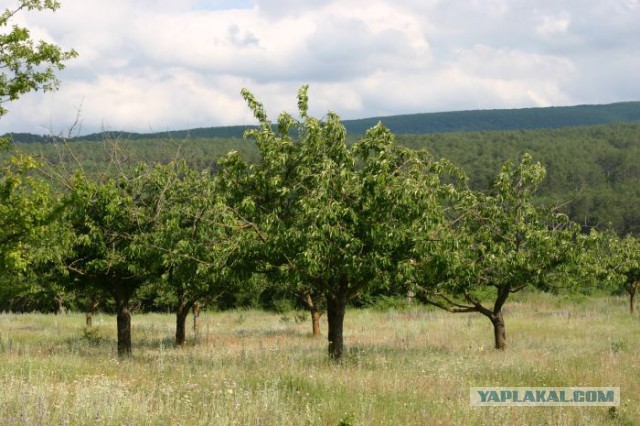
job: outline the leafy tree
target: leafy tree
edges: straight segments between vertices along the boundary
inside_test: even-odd
[[[37,310],[47,312],[62,312],[66,303],[73,305],[74,295],[66,290],[62,284],[64,280],[59,267],[64,245],[68,238],[68,234],[58,220],[64,207],[59,198],[59,194],[54,193],[49,182],[42,177],[42,164],[31,156],[20,153],[7,152],[0,160],[0,298],[2,302],[0,309],[23,312]]]
[[[65,51],[53,44],[42,41],[36,43],[32,40],[28,29],[14,24],[10,31],[0,34],[0,117],[8,111],[3,107],[4,103],[16,100],[26,93],[39,90],[48,91],[56,90],[59,83],[54,72],[64,69],[64,62],[76,57],[77,53],[73,50]],[[24,10],[49,10],[54,11],[60,7],[60,2],[53,0],[20,0],[11,8],[7,8],[0,15],[0,29],[6,28],[17,13]]]
[[[491,193],[471,192],[462,193],[449,222],[434,236],[426,235],[416,249],[416,259],[408,265],[414,274],[414,278],[428,303],[453,313],[478,312],[487,317],[493,325],[496,349],[505,349],[507,340],[502,309],[510,294],[517,292],[530,285],[542,288],[549,289],[558,278],[553,275],[560,273],[562,268],[576,261],[580,251],[578,229],[564,215],[534,205],[532,201],[533,194],[545,175],[545,168],[539,163],[534,163],[529,155],[524,155],[518,167],[509,162],[505,163],[496,179]],[[492,306],[487,306],[487,301],[491,301]]]
[[[150,276],[149,266],[152,260],[149,250],[140,243],[139,235],[150,232],[151,225],[145,216],[139,213],[141,202],[140,183],[146,171],[141,166],[132,177],[123,175],[98,181],[89,180],[81,173],[76,174],[70,184],[64,219],[74,234],[66,255],[65,264],[72,277],[80,288],[94,286],[113,297],[116,304],[118,339],[118,355],[122,358],[131,354],[131,314],[129,304],[132,295]]]
[[[608,282],[613,284],[615,289],[627,292],[629,296],[629,308],[632,316],[635,310],[635,301],[636,295],[640,286],[640,238],[631,235],[621,238],[612,233],[602,238],[602,244],[598,253],[599,263],[602,269],[600,275],[605,277]]]
[[[53,220],[56,210],[47,184],[33,175],[33,171],[41,165],[30,156],[19,153],[12,155],[5,154],[11,148],[7,139],[0,139],[0,247],[0,274],[15,273],[22,274],[34,259],[37,244],[51,240],[45,237],[47,227]],[[19,99],[23,94],[33,91],[42,90],[48,91],[57,89],[58,83],[54,73],[64,67],[63,62],[78,55],[73,50],[65,52],[55,45],[44,42],[35,43],[30,37],[28,29],[15,25],[8,31],[2,31],[17,13],[23,10],[55,10],[60,6],[56,0],[20,0],[14,7],[5,9],[0,15],[0,89],[0,119],[7,111],[3,104]],[[20,293],[24,295],[39,293],[35,287],[25,282],[22,277],[14,275],[6,279],[20,287],[11,289],[12,294]],[[44,257],[50,257],[51,252]]]
[[[32,157],[22,154],[17,154],[4,158],[0,163],[0,272],[14,271],[25,271],[29,263],[29,245],[37,241],[37,236],[49,221],[53,212],[53,205],[48,185],[30,173],[39,165]]]
[[[33,270],[31,266],[27,271],[0,275],[0,311],[23,312],[30,312],[63,313],[66,309],[75,307],[75,298],[73,293],[68,293],[60,281],[50,281],[51,274]],[[55,250],[55,246],[51,245],[52,249]],[[31,265],[38,262],[36,259]]]
[[[198,172],[190,167],[184,162],[173,162],[163,166],[157,164],[146,178],[142,190],[144,212],[151,227],[151,233],[141,235],[140,244],[147,246],[154,255],[155,263],[155,273],[160,279],[160,290],[174,302],[176,316],[176,345],[184,345],[186,336],[186,318],[198,301],[204,301],[211,298],[211,294],[224,288],[228,268],[226,264],[228,249],[236,232],[233,228],[232,218],[215,187],[213,178],[208,171]]]
[[[235,153],[222,160],[221,182],[230,195],[228,201],[237,214],[253,227],[255,238],[247,244],[247,256],[254,259],[256,269],[282,277],[299,292],[301,282],[308,292],[326,299],[328,324],[329,356],[338,361],[344,353],[343,328],[346,307],[349,300],[375,286],[388,286],[395,276],[397,262],[411,246],[415,229],[406,225],[420,218],[423,231],[439,220],[438,197],[442,187],[439,177],[446,164],[432,161],[427,154],[397,147],[392,134],[380,124],[369,130],[361,140],[352,145],[347,144],[345,130],[336,114],[329,112],[324,121],[308,116],[307,87],[303,86],[297,95],[301,121],[297,121],[285,112],[278,117],[277,130],[273,130],[262,105],[245,89],[242,94],[260,123],[260,128],[247,133],[256,140],[260,156],[259,163],[248,165]]]

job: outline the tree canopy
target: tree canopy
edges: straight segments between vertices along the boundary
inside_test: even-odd
[[[517,167],[510,162],[504,164],[493,185],[492,192],[466,191],[459,194],[459,199],[450,211],[450,217],[437,232],[434,237],[424,234],[408,266],[418,287],[424,294],[426,302],[452,312],[478,312],[489,318],[495,329],[495,348],[504,349],[506,345],[506,335],[502,309],[510,294],[517,292],[530,285],[547,290],[553,284],[552,275],[570,263],[575,262],[580,251],[578,244],[579,230],[566,216],[548,208],[536,207],[532,201],[533,195],[545,176],[544,167],[539,163],[534,162],[529,155],[524,155]],[[488,291],[494,306],[485,306]]]

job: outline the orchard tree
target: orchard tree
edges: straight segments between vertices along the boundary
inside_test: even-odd
[[[529,155],[524,155],[519,165],[515,166],[510,162],[505,163],[495,181],[491,193],[461,192],[458,201],[450,211],[450,220],[437,233],[424,235],[415,252],[416,258],[407,265],[414,273],[413,278],[427,303],[454,313],[478,312],[490,320],[494,328],[495,348],[503,351],[507,343],[503,307],[509,296],[529,286],[547,289],[562,281],[558,277],[562,270],[578,260],[582,238],[577,227],[568,221],[567,217],[552,210],[534,206],[532,197],[545,175],[545,168],[539,163],[534,163]]]
[[[631,235],[621,238],[612,233],[603,236],[601,247],[598,253],[599,263],[602,269],[600,276],[604,276],[607,282],[612,283],[615,289],[627,292],[629,296],[629,304],[630,314],[633,315],[635,311],[635,301],[636,295],[640,286],[640,238]]]
[[[31,37],[28,29],[14,24],[9,31],[5,30],[17,13],[23,11],[40,10],[49,10],[54,11],[60,7],[60,2],[53,0],[20,0],[11,7],[7,7],[0,15],[0,117],[4,115],[7,111],[3,104],[19,99],[24,94],[39,90],[48,91],[57,90],[59,83],[54,73],[63,69],[65,62],[77,56],[74,50],[65,51],[56,45],[42,41],[35,42]]]
[[[64,219],[73,234],[65,259],[65,265],[71,277],[82,290],[88,286],[95,287],[113,297],[116,305],[117,317],[118,356],[125,357],[131,355],[131,317],[129,302],[134,293],[150,276],[148,265],[152,263],[151,253],[138,236],[151,231],[151,225],[146,216],[140,213],[142,197],[140,191],[146,169],[140,165],[133,176],[122,176],[90,180],[82,173],[78,172],[69,184]]]
[[[143,213],[151,227],[151,232],[139,235],[141,244],[147,247],[154,255],[154,274],[159,277],[159,290],[175,303],[176,321],[176,345],[184,345],[186,337],[186,317],[199,301],[210,299],[212,294],[224,290],[229,269],[226,263],[229,253],[233,251],[233,239],[238,230],[234,228],[233,219],[214,184],[214,180],[209,171],[199,172],[191,168],[184,162],[172,162],[166,165],[156,165],[146,177],[142,190]]]
[[[262,105],[245,89],[243,95],[261,126],[247,133],[256,141],[261,158],[257,163],[249,165],[236,153],[223,158],[220,178],[229,194],[228,201],[239,217],[253,228],[255,237],[247,244],[245,253],[255,260],[256,269],[286,277],[286,281],[298,292],[305,285],[308,293],[326,299],[328,327],[329,357],[339,361],[344,353],[343,327],[346,307],[349,300],[375,286],[388,286],[396,275],[396,266],[403,255],[407,255],[412,245],[415,228],[407,225],[421,219],[421,230],[425,232],[442,220],[439,198],[442,188],[440,174],[447,168],[447,164],[433,161],[426,153],[413,151],[396,146],[393,135],[380,124],[369,130],[361,140],[352,145],[346,144],[346,130],[335,113],[329,112],[324,121],[308,116],[307,86],[303,86],[298,93],[299,121],[287,113],[280,114],[275,131]]]

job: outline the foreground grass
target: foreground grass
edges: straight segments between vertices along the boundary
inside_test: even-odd
[[[544,295],[523,295],[506,306],[508,350],[500,354],[492,349],[492,332],[489,320],[478,315],[455,315],[423,308],[399,312],[352,310],[347,313],[345,336],[349,351],[343,365],[333,365],[326,360],[326,338],[315,339],[309,334],[310,323],[296,321],[296,316],[247,311],[203,314],[200,333],[184,348],[173,347],[174,317],[170,315],[136,315],[133,319],[134,357],[124,362],[115,359],[115,318],[105,315],[94,318],[94,331],[84,332],[82,315],[0,314],[0,424],[114,424],[257,425],[417,424],[444,425],[505,424],[612,425],[640,423],[640,320],[629,316],[624,299],[598,298],[577,304]],[[606,407],[469,407],[469,390],[470,386],[620,386],[622,404],[613,416]]]

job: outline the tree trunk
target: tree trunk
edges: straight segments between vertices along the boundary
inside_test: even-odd
[[[63,314],[64,314],[65,310],[64,309],[64,296],[60,294],[56,294],[56,295],[54,299],[57,305],[57,308],[56,315]]]
[[[406,297],[407,303],[409,306],[413,305],[414,300],[416,295],[414,291],[410,290],[408,290],[406,294]]]
[[[316,309],[311,311],[312,325],[312,332],[314,337],[316,337],[320,336],[320,320],[322,313]]]
[[[317,304],[313,300],[311,294],[307,293],[305,296],[304,300],[309,310],[311,315],[312,325],[312,332],[314,337],[320,336],[320,320],[322,313],[319,308]]]
[[[494,328],[495,349],[500,350],[505,350],[506,346],[506,330],[502,312],[499,310],[497,314],[493,314],[490,318]]]
[[[86,316],[86,325],[87,329],[92,327],[92,319],[93,315],[99,304],[99,302],[97,296],[92,296],[91,300],[87,309]]]
[[[193,319],[193,330],[194,334],[198,334],[199,323],[199,319],[201,308],[201,307],[200,303],[196,301],[193,305],[192,307]]]
[[[176,346],[184,346],[186,339],[186,321],[190,308],[190,304],[183,302],[178,305],[176,313]]]
[[[118,358],[125,358],[130,356],[132,351],[131,338],[131,314],[129,308],[129,299],[125,297],[116,297],[117,317],[117,338],[118,336],[117,348]]]
[[[635,283],[628,288],[628,290],[630,297],[630,314],[634,316],[635,308],[635,299],[639,284]]]
[[[344,352],[343,331],[344,318],[345,314],[347,298],[344,294],[335,294],[331,295],[327,295],[327,308],[328,330],[328,353],[330,358],[335,361],[340,361]]]

